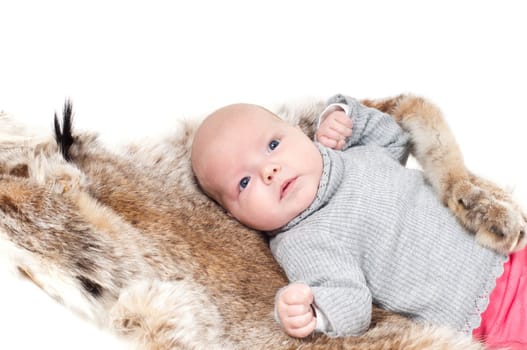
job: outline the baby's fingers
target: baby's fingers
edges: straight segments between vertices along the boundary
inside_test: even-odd
[[[320,130],[319,134],[316,135],[319,136],[324,136],[337,141],[341,139],[345,139],[347,136],[351,135],[351,129],[343,130],[345,129],[339,130],[337,128],[325,128]]]
[[[341,136],[347,137],[351,136],[352,132],[352,127],[341,123],[337,121],[333,121],[335,122],[328,124],[327,128],[323,129],[327,132],[331,131]],[[351,121],[349,118],[346,120]]]
[[[313,319],[314,317],[311,310],[310,312],[300,315],[296,316],[288,317],[284,323],[284,326],[287,325],[287,327],[292,329],[296,329],[304,327],[310,323]]]
[[[309,314],[301,316],[297,316],[289,319],[287,323],[283,325],[286,332],[288,335],[298,338],[303,338],[311,334],[314,330],[316,326],[316,318]]]
[[[313,295],[312,291],[310,287],[304,284],[300,283],[292,283],[281,292],[279,296],[279,300],[287,305],[292,305],[301,304],[310,305],[313,301]]]
[[[317,138],[318,142],[319,142],[326,147],[334,149],[337,149],[338,141],[338,140],[333,139],[323,135],[317,135]]]
[[[343,112],[335,112],[335,113],[331,115],[335,121],[344,126],[348,128],[352,128],[352,119]]]
[[[285,316],[290,317],[300,316],[302,315],[311,314],[313,313],[312,308],[310,304],[295,304],[291,305],[285,305],[284,310],[284,312]]]

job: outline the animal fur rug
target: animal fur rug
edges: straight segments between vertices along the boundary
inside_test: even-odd
[[[372,327],[363,336],[336,339],[317,334],[300,341],[286,336],[272,317],[275,292],[288,282],[271,255],[265,237],[235,222],[196,188],[189,164],[189,151],[197,121],[186,123],[166,139],[128,145],[120,152],[108,150],[94,134],[73,131],[71,124],[71,105],[66,103],[62,123],[57,122],[55,134],[37,135],[8,115],[0,115],[0,254],[12,270],[35,283],[47,294],[79,315],[131,342],[138,349],[406,349],[481,349],[485,348],[467,336],[441,326],[419,323],[380,309],[374,308]],[[482,244],[507,253],[522,242],[525,223],[520,210],[505,193],[491,184],[472,175],[465,169],[460,153],[438,109],[425,100],[411,96],[399,96],[391,99],[363,102],[392,114],[413,136],[413,152],[438,194]],[[309,101],[301,105],[286,104],[276,110],[279,115],[313,135],[316,116],[324,106],[324,101]]]

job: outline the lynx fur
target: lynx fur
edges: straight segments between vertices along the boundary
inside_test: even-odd
[[[181,349],[484,349],[483,345],[462,334],[440,326],[416,323],[403,317],[375,308],[372,326],[364,336],[336,339],[317,334],[300,341],[286,336],[273,318],[274,293],[288,282],[271,256],[265,237],[233,221],[214,203],[201,193],[194,182],[189,163],[189,149],[197,122],[188,122],[165,139],[129,145],[119,152],[108,150],[94,134],[71,132],[70,118],[71,110],[67,104],[63,125],[56,124],[56,135],[36,135],[7,115],[0,115],[0,257],[15,272],[32,281],[53,298],[78,314],[128,340],[138,349],[152,350]],[[481,243],[505,254],[525,245],[525,219],[520,209],[503,190],[467,172],[454,139],[437,107],[419,97],[402,95],[395,98],[363,102],[389,113],[413,136],[412,151],[442,200]],[[276,110],[279,115],[312,135],[316,117],[325,104],[321,101],[309,101],[301,105],[285,104]]]

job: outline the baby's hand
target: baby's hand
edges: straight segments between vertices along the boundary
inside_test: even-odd
[[[345,146],[346,138],[352,136],[352,121],[350,117],[348,117],[344,111],[338,110],[332,112],[323,119],[316,133],[317,140],[323,145],[336,150],[340,150]]]
[[[276,308],[279,319],[286,333],[292,337],[303,338],[309,335],[314,331],[316,324],[316,319],[311,305],[313,302],[313,296],[311,288],[305,284],[297,283],[293,283],[281,290],[276,301]]]

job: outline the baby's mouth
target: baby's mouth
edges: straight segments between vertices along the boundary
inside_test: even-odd
[[[295,177],[296,178],[289,179],[284,182],[281,187],[280,192],[280,200],[282,200],[290,191],[292,189],[297,178]]]

